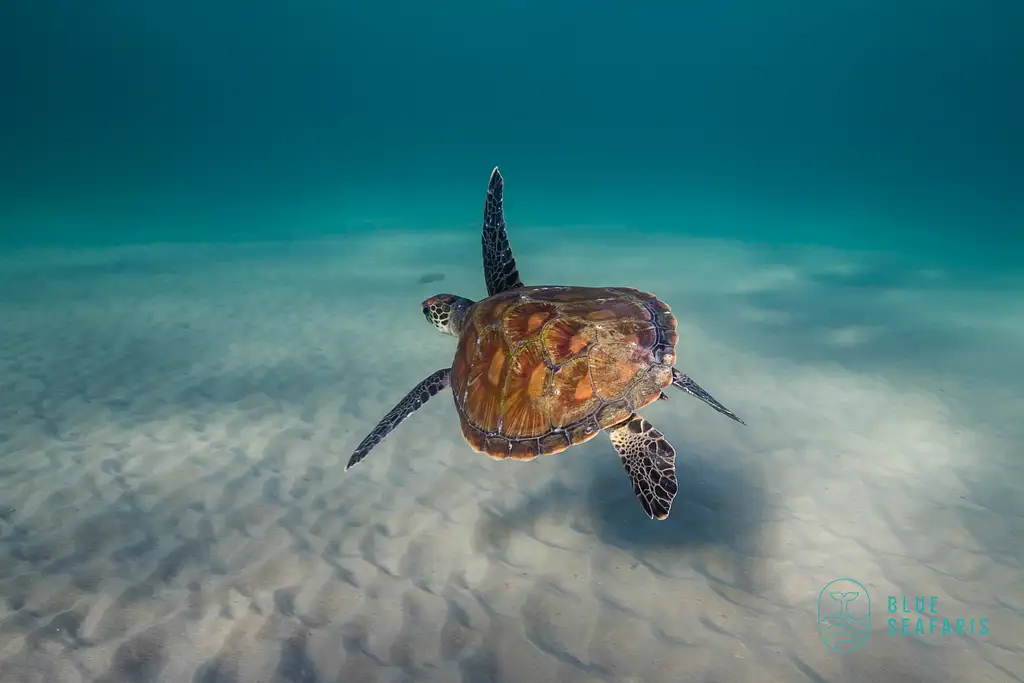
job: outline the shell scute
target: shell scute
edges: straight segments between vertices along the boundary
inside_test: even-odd
[[[509,366],[508,349],[500,329],[491,327],[480,332],[466,363],[466,409],[478,426],[486,432],[497,431],[501,414],[502,397],[505,377]]]
[[[553,320],[545,327],[540,336],[549,359],[554,364],[560,364],[584,354],[595,340],[596,336],[595,331],[590,324],[582,320],[564,317]]]
[[[540,445],[538,441],[534,440],[513,440],[511,442],[507,457],[513,459],[527,461],[535,459],[540,453]]]
[[[625,399],[604,404],[597,413],[597,421],[603,429],[617,424],[625,420],[631,415],[633,411]]]
[[[617,336],[620,343],[643,347],[649,349],[653,347],[657,341],[657,329],[653,323],[647,321],[635,319],[618,320],[611,324],[613,334]]]
[[[567,433],[563,431],[553,431],[539,438],[541,451],[546,454],[555,454],[568,449],[572,444]]]
[[[548,415],[544,408],[544,398],[548,383],[552,373],[546,362],[539,342],[534,341],[520,348],[510,360],[504,393],[504,403],[501,411],[502,417],[499,433],[520,438],[530,438],[537,437],[549,431],[551,427]]]
[[[556,317],[559,313],[557,306],[546,302],[528,302],[507,310],[502,322],[508,342],[513,345],[535,338],[548,321]]]
[[[482,329],[502,324],[507,312],[519,302],[516,297],[506,296],[494,297],[490,300],[485,300],[484,305],[478,305],[473,308],[473,318],[478,326]]]
[[[553,287],[551,288],[545,288],[547,291],[540,293],[538,298],[564,303],[581,302],[588,302],[595,298],[596,293],[601,292],[600,288],[572,287]]]
[[[613,297],[603,297],[599,299],[588,301],[582,301],[566,305],[563,309],[566,315],[583,319],[592,322],[609,321],[628,318],[646,320],[650,320],[652,316],[645,306],[633,299],[617,296]]]
[[[589,364],[596,393],[603,401],[612,400],[623,395],[629,388],[638,374],[645,369],[645,363],[650,362],[651,352],[647,349],[636,346],[608,344],[600,344],[591,349],[589,356]]]
[[[601,426],[593,417],[584,422],[573,426],[566,431],[573,446],[578,445],[590,440],[599,434],[601,430]]]
[[[580,358],[566,363],[553,373],[551,390],[548,398],[552,427],[559,428],[569,426],[586,418],[600,402],[600,399],[596,396],[590,374],[590,367],[586,358]]]

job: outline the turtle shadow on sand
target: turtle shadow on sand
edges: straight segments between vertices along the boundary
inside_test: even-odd
[[[702,574],[711,575],[697,556],[710,549],[719,550],[732,566],[728,567],[736,587],[756,595],[759,559],[769,555],[775,544],[766,527],[771,508],[765,494],[760,465],[742,464],[726,450],[708,449],[699,452],[687,446],[684,440],[674,437],[681,447],[677,457],[678,491],[670,514],[665,520],[650,520],[638,504],[628,476],[612,447],[597,443],[587,444],[576,453],[556,459],[550,482],[532,490],[526,497],[508,506],[492,501],[476,526],[477,550],[502,556],[515,534],[532,534],[538,524],[553,523],[592,535],[603,545],[617,547],[638,558],[678,556]],[[569,480],[579,481],[577,485],[566,485]]]
[[[698,453],[682,448],[676,460],[678,490],[669,518],[656,522],[647,518],[637,504],[628,478],[614,453],[609,453],[608,462],[590,467],[591,477],[584,496],[586,511],[596,537],[603,543],[628,549],[635,548],[685,549],[701,546],[724,546],[744,555],[753,555],[761,545],[766,506],[763,488],[758,482],[760,472],[755,469],[741,469],[737,463],[728,468],[725,454]]]

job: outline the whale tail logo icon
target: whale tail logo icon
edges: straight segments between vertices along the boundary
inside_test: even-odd
[[[821,590],[818,602],[818,632],[823,643],[835,652],[848,653],[860,650],[866,643],[870,634],[870,597],[865,587],[855,580],[845,578],[832,581]]]
[[[832,591],[828,594],[835,600],[841,602],[840,615],[849,614],[848,609],[848,603],[860,596],[858,591],[850,591],[846,592],[836,591]]]

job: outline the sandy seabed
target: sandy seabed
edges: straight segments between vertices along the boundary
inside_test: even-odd
[[[647,519],[607,438],[528,463],[494,461],[471,452],[461,439],[450,392],[428,402],[354,470],[342,471],[349,454],[380,417],[422,377],[450,363],[455,344],[423,321],[418,302],[439,291],[482,296],[478,234],[470,229],[437,235],[392,233],[314,243],[190,245],[12,252],[0,258],[0,681],[138,683],[374,682],[515,683],[1011,682],[1024,680],[1024,398],[1024,299],[1020,279],[954,272],[874,254],[663,238],[654,255],[646,244],[574,244],[570,264],[542,230],[512,231],[521,273],[530,284],[627,284],[659,294],[680,317],[679,366],[748,422],[743,428],[679,392],[643,412],[677,447],[681,490],[667,522]],[[817,628],[819,595],[827,582],[853,578],[870,593],[871,637],[859,652],[838,655],[823,644]],[[890,634],[888,596],[936,596],[938,618],[988,620],[985,635]]]

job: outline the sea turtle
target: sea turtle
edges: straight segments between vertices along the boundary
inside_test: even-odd
[[[496,167],[490,177],[485,206],[482,245],[487,297],[477,302],[451,294],[439,294],[422,301],[422,313],[437,329],[460,339],[452,364],[429,375],[398,403],[356,448],[345,468],[349,469],[432,396],[451,386],[463,434],[472,449],[496,459],[532,460],[538,456],[557,453],[606,431],[632,482],[636,496],[649,518],[666,519],[677,491],[674,448],[659,430],[635,412],[654,401],[668,398],[662,390],[673,384],[738,422],[744,422],[674,366],[677,322],[669,307],[653,295],[625,287],[524,286],[508,241],[503,211],[503,178]]]

